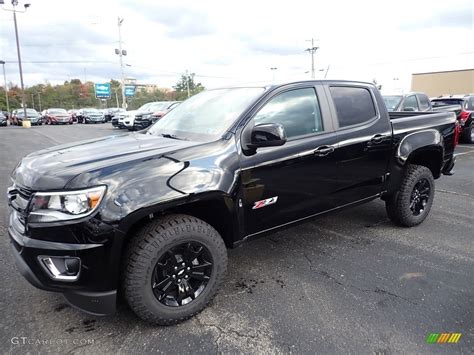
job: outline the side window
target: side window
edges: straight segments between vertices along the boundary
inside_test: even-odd
[[[474,111],[474,97],[470,97],[469,100],[466,100],[466,105],[465,105],[467,110],[472,111]]]
[[[322,118],[318,101],[314,88],[303,88],[284,92],[275,96],[266,103],[254,117],[255,125],[265,123],[281,123],[285,129],[286,134],[288,138],[305,135],[312,134],[323,131],[323,127]]]
[[[376,116],[376,112],[373,100],[368,89],[359,87],[330,87],[331,94],[337,113],[340,128],[363,123],[371,120]]]
[[[402,110],[403,111],[418,111],[418,104],[415,95],[411,95],[406,98],[405,99],[403,103]]]
[[[429,110],[430,107],[430,103],[428,97],[424,95],[418,95],[419,103],[419,107],[420,111],[424,111]]]

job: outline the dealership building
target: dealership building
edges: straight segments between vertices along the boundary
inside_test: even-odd
[[[411,91],[427,93],[426,94],[431,97],[436,97],[442,95],[460,95],[474,93],[474,69],[467,69],[463,70],[443,71],[438,72],[416,73],[412,75]]]

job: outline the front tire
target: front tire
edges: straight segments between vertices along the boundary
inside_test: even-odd
[[[418,165],[408,165],[406,170],[399,190],[386,200],[386,209],[388,216],[392,222],[398,225],[406,227],[411,227],[422,223],[428,215],[433,204],[435,189],[435,185],[433,176],[431,172],[427,167]]]
[[[126,262],[122,282],[125,297],[130,307],[139,317],[148,322],[163,325],[171,325],[185,320],[202,311],[215,295],[224,277],[227,266],[227,253],[224,241],[217,231],[207,223],[197,218],[186,215],[170,215],[150,222],[137,232],[127,249],[126,256]]]

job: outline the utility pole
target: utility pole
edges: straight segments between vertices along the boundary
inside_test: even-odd
[[[84,83],[88,82],[87,81],[87,70],[88,69],[84,68]]]
[[[6,104],[7,108],[7,112],[10,113],[9,105],[8,90],[6,77],[5,66],[5,61],[1,60],[0,63],[3,67],[4,84],[5,92]]]
[[[125,110],[127,105],[126,103],[124,81],[124,73],[123,56],[127,54],[127,52],[123,50],[122,49],[121,25],[124,20],[123,18],[118,17],[118,24],[119,42],[119,46],[118,50],[114,51],[119,55],[121,74],[121,82],[122,102],[122,106]]]
[[[313,38],[309,41],[311,41],[311,47],[304,50],[311,54],[311,75],[312,79],[315,79],[315,72],[314,59],[314,55],[318,48],[320,47],[314,46],[314,40]]]
[[[37,94],[38,96],[39,108],[40,112],[42,111],[41,100],[41,93],[38,92]]]
[[[34,102],[34,93],[31,94],[32,102],[32,108],[35,109]]]
[[[186,76],[187,92],[187,96],[189,99],[190,95],[190,88],[189,83],[190,77],[188,73],[188,70],[186,70]]]
[[[118,91],[119,90],[115,89],[116,103],[116,107],[119,108],[119,102],[118,95]]]

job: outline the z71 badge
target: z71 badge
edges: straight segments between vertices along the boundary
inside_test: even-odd
[[[266,199],[254,202],[254,207],[253,205],[252,209],[257,209],[268,206],[269,205],[274,204],[277,202],[278,196],[277,196]]]

